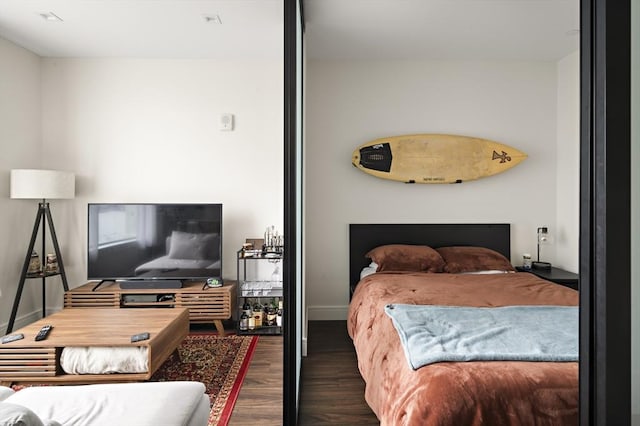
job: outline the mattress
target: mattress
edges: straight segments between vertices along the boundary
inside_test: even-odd
[[[517,305],[545,305],[578,306],[578,293],[574,290],[541,279],[529,273],[517,273],[486,275],[404,272],[383,272],[367,276],[356,287],[349,309],[348,329],[357,353],[359,370],[366,383],[365,399],[379,419],[382,425],[443,425],[447,424],[482,425],[557,425],[578,424],[578,362],[473,361],[469,362],[441,362],[413,370],[409,367],[397,332],[384,310],[385,305],[395,303],[430,305],[491,307]]]

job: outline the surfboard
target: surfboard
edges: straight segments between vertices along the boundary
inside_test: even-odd
[[[353,165],[364,172],[380,178],[410,183],[459,183],[493,175],[506,171],[528,158],[526,154],[510,146],[486,139],[465,136],[438,134],[413,134],[377,139],[360,146],[353,152],[352,159]]]

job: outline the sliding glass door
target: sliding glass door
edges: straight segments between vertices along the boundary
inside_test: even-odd
[[[631,260],[632,304],[631,308],[632,356],[632,388],[631,392],[632,422],[633,426],[640,426],[640,170],[638,166],[640,162],[640,0],[633,0],[631,6],[631,138],[631,191]]]
[[[638,165],[638,85],[634,83],[634,150],[631,149],[630,108],[631,103],[630,42],[630,16],[631,0],[581,0],[581,115],[580,268],[581,345],[580,360],[580,410],[581,424],[629,424],[631,417],[631,334],[639,334],[631,324],[631,280],[638,281],[638,269],[631,270],[632,260],[640,261],[637,248],[640,244],[639,219],[632,219],[631,194],[633,189],[633,218],[639,217],[638,204],[639,193],[638,174],[631,175],[631,164]],[[285,0],[285,270],[286,330],[285,339],[284,416],[285,424],[296,425],[299,394],[302,268],[301,234],[302,214],[301,150],[302,102],[302,35],[300,5],[298,0]],[[638,0],[633,0],[634,40],[638,40]],[[640,410],[640,399],[635,391],[633,408],[636,415]],[[634,359],[640,358],[639,339],[635,339]],[[634,76],[639,75],[637,56],[634,56]],[[640,297],[634,292],[635,307],[640,310]],[[640,384],[635,379],[633,389],[640,389]],[[640,314],[634,310],[634,318],[640,318]],[[638,369],[634,369],[634,378],[638,376]]]
[[[284,282],[286,310],[285,317],[284,356],[284,406],[283,412],[284,424],[296,425],[300,390],[302,310],[302,262],[303,258],[302,247],[303,236],[302,231],[303,216],[302,207],[302,113],[303,39],[303,24],[301,0],[285,0],[285,113],[284,133],[285,155],[285,207],[285,237]]]
[[[580,269],[580,424],[630,424],[631,406],[631,330],[630,311],[631,255],[631,217],[630,188],[631,184],[630,79],[630,0],[581,0],[581,154]]]

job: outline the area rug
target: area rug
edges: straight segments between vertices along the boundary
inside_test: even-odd
[[[258,336],[241,336],[229,335],[225,337],[220,337],[214,334],[193,333],[188,335],[178,348],[179,360],[175,353],[160,367],[152,377],[151,381],[198,381],[205,384],[206,392],[210,397],[211,407],[208,426],[227,426],[258,340]]]

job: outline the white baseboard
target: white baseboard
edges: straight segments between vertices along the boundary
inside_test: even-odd
[[[13,330],[14,331],[26,326],[42,318],[42,310],[35,310],[35,311],[17,316],[14,323]],[[46,314],[47,316],[59,311],[64,307],[58,306],[53,307],[49,306],[46,309]],[[7,334],[6,329],[8,325],[8,318],[7,321],[0,324],[0,335]]]
[[[326,321],[331,320],[347,320],[348,306],[346,305],[344,306],[307,306],[307,320],[311,321],[314,320]]]
[[[16,317],[13,328],[13,331],[17,330],[30,324],[42,318],[42,311],[38,310],[39,311],[33,311],[29,313],[21,315]],[[0,334],[4,335],[9,333],[6,332],[8,324],[8,319],[6,322],[0,323],[0,329],[5,332]],[[47,316],[52,312],[47,308]]]

